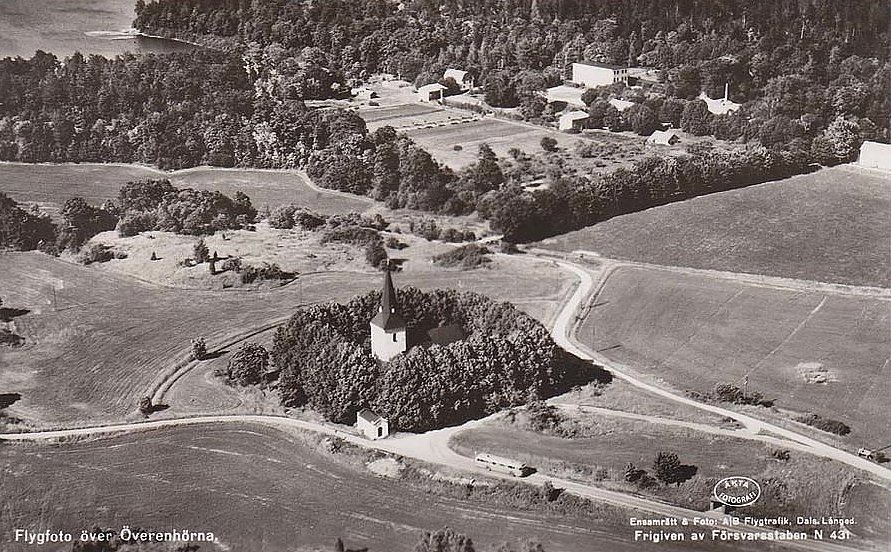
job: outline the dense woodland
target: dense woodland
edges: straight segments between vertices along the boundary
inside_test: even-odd
[[[891,80],[887,1],[857,0],[841,6],[829,0],[702,0],[653,2],[537,0],[461,2],[457,0],[392,2],[382,0],[342,1],[159,0],[137,3],[137,27],[152,33],[195,40],[214,46],[185,54],[121,56],[113,60],[76,55],[62,61],[40,51],[32,59],[0,59],[0,159],[23,161],[109,161],[146,163],[169,169],[199,165],[302,168],[321,186],[368,195],[387,204],[449,214],[481,213],[512,241],[529,241],[662,203],[795,174],[816,163],[830,164],[852,160],[862,139],[888,140]],[[477,75],[493,105],[519,105],[521,115],[533,121],[549,114],[537,92],[564,79],[569,65],[578,59],[644,65],[661,70],[660,93],[609,87],[587,93],[592,124],[646,134],[664,120],[694,134],[747,143],[743,153],[697,151],[673,160],[652,158],[609,174],[554,178],[550,190],[527,194],[504,175],[492,150],[482,146],[477,163],[456,175],[388,126],[369,134],[359,116],[341,109],[308,109],[303,100],[340,97],[375,72],[389,72],[422,84],[437,80],[445,67],[464,67]],[[736,114],[713,116],[695,97],[701,90],[716,98],[729,81],[733,100],[744,104]],[[618,96],[638,103],[620,116],[606,101]]]
[[[273,364],[280,372],[278,384],[283,403],[288,406],[307,406],[336,422],[352,424],[359,409],[370,408],[389,418],[391,424],[401,430],[423,431],[473,419],[508,406],[523,404],[530,398],[549,396],[559,388],[574,384],[591,372],[557,346],[544,326],[507,303],[496,303],[478,294],[448,290],[425,292],[412,288],[398,290],[399,309],[408,324],[409,341],[431,329],[448,324],[459,324],[467,334],[467,339],[444,346],[437,345],[417,346],[385,363],[380,363],[371,355],[369,322],[380,304],[380,292],[374,292],[356,297],[346,304],[333,303],[308,307],[295,313],[286,325],[277,330],[271,356]]]

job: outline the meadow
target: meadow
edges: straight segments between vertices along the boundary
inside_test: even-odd
[[[891,176],[846,165],[783,180],[700,197],[614,218],[587,228],[540,242],[539,246],[560,251],[591,250],[608,257],[660,264],[751,273],[836,283],[884,287],[891,286]]]
[[[0,255],[0,295],[7,306],[30,310],[15,319],[16,332],[26,338],[24,347],[0,349],[0,387],[22,394],[22,399],[9,408],[10,413],[40,426],[119,419],[134,415],[138,398],[148,394],[161,375],[181,361],[189,351],[191,338],[203,336],[211,350],[255,329],[287,319],[299,305],[319,301],[345,300],[381,286],[379,272],[329,272],[303,275],[293,284],[269,290],[243,291],[209,291],[168,288],[121,275],[99,267],[86,267],[37,253],[8,253]],[[499,259],[493,268],[462,272],[432,267],[396,275],[397,286],[413,285],[425,289],[442,287],[476,291],[497,300],[513,301],[544,318],[550,318],[571,280],[541,262],[530,268],[520,259]],[[208,404],[227,404],[224,399],[207,398]]]
[[[213,531],[221,545],[201,545],[201,550],[253,550],[257,551],[331,549],[339,536],[349,549],[410,550],[424,531],[433,531],[447,525],[471,536],[478,549],[492,549],[502,542],[531,538],[545,543],[548,550],[640,550],[625,537],[626,526],[616,521],[499,506],[421,492],[340,461],[310,447],[311,438],[261,426],[228,424],[164,429],[94,441],[53,445],[11,445],[0,448],[0,461],[6,467],[0,485],[4,503],[0,515],[5,551],[14,552],[30,548],[10,542],[6,533],[13,527],[47,527],[75,532],[95,525],[119,530],[124,524],[157,530]]]
[[[728,382],[741,387],[747,374],[749,391],[756,391],[775,401],[778,408],[814,413],[849,424],[853,432],[843,439],[849,446],[886,444],[891,415],[886,406],[891,391],[889,352],[891,348],[891,303],[886,300],[766,288],[699,275],[682,274],[656,269],[621,267],[611,273],[576,337],[609,358],[656,378],[681,391],[711,392],[717,382]]]
[[[37,202],[49,212],[56,212],[68,198],[79,196],[94,204],[101,204],[104,200],[117,198],[120,187],[128,181],[143,179],[168,179],[176,186],[219,191],[230,196],[239,191],[246,193],[258,209],[265,205],[273,208],[281,204],[294,203],[322,213],[345,213],[366,210],[373,205],[373,200],[317,191],[309,186],[301,175],[292,172],[211,168],[204,167],[168,172],[136,165],[78,164],[34,164],[0,163],[0,190],[19,202]]]

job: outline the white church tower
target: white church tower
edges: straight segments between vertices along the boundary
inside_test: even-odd
[[[385,270],[384,283],[379,311],[375,317],[370,321],[372,351],[375,357],[382,361],[388,361],[398,354],[403,353],[407,350],[406,331],[406,324],[402,317],[398,314],[395,290],[389,270]]]

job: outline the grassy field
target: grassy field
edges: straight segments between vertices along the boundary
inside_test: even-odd
[[[587,228],[543,241],[538,245],[563,251],[584,249],[596,251],[608,257],[637,260],[651,263],[763,274],[837,283],[891,287],[891,178],[851,166],[841,166],[770,183],[701,197],[615,218]]]
[[[887,398],[891,393],[889,366],[891,303],[881,300],[769,289],[696,275],[682,275],[661,270],[623,267],[613,271],[578,333],[579,339],[611,358],[659,378],[677,389],[711,392],[717,382],[729,382],[741,386],[744,375],[749,374],[749,389],[776,401],[776,407],[814,413],[845,422],[853,432],[843,440],[853,447],[866,443],[875,446],[887,444],[891,414],[887,408]],[[827,383],[807,383],[816,375],[822,375]]]
[[[380,275],[372,272],[336,272],[306,275],[288,286],[266,291],[201,291],[166,288],[141,282],[98,267],[83,267],[37,253],[3,254],[0,258],[0,294],[6,306],[27,309],[28,313],[15,319],[16,332],[26,338],[25,347],[0,349],[0,388],[22,394],[22,399],[10,407],[10,413],[38,424],[117,419],[133,414],[138,398],[147,394],[160,374],[172,367],[187,354],[191,338],[203,336],[211,348],[249,330],[288,317],[301,302],[340,300],[380,287]],[[498,260],[493,268],[465,272],[439,269],[427,264],[428,269],[401,273],[395,277],[398,286],[412,285],[426,289],[442,287],[476,291],[498,300],[516,301],[540,317],[549,318],[570,281],[544,263],[529,267],[518,259]]]
[[[50,212],[55,212],[69,197],[80,196],[95,204],[117,197],[121,185],[131,180],[168,178],[176,186],[220,191],[230,196],[240,190],[249,196],[256,208],[267,205],[273,208],[282,204],[293,203],[307,207],[321,213],[343,213],[366,210],[374,204],[370,199],[353,198],[315,191],[297,174],[284,172],[206,168],[189,169],[167,173],[152,168],[133,165],[69,164],[65,165],[0,163],[0,190],[19,202],[38,202]]]
[[[766,486],[778,478],[783,482],[783,493],[790,502],[779,504],[765,497],[756,507],[739,509],[737,515],[767,516],[787,515],[793,518],[798,515],[822,516],[847,514],[865,527],[851,545],[858,549],[880,549],[891,534],[886,512],[874,506],[887,503],[891,496],[888,490],[856,478],[853,472],[829,461],[794,452],[788,461],[780,461],[770,456],[773,447],[745,440],[713,435],[651,423],[624,420],[598,415],[584,415],[579,420],[593,428],[596,434],[589,437],[564,438],[528,431],[508,422],[494,422],[459,433],[449,444],[464,455],[482,451],[519,459],[543,472],[571,478],[626,492],[636,492],[690,508],[706,509],[711,490],[718,479],[743,473]],[[652,464],[658,451],[675,452],[682,464],[698,468],[694,476],[679,486],[663,485],[642,489],[623,480],[624,465],[629,462],[653,475]],[[844,506],[839,505],[841,496],[845,496]]]
[[[291,550],[330,549],[340,536],[348,548],[379,550],[410,550],[424,530],[435,530],[447,525],[471,536],[478,549],[492,550],[499,542],[531,538],[544,542],[548,550],[651,550],[627,543],[627,523],[501,507],[419,492],[402,483],[385,480],[309,448],[304,437],[254,425],[211,426],[173,428],[97,441],[51,446],[4,446],[0,452],[5,474],[0,478],[0,495],[4,496],[0,517],[5,551],[29,550],[9,542],[9,532],[16,527],[44,528],[78,531],[96,525],[120,529],[123,524],[157,530],[211,531],[220,539],[220,548],[202,544],[201,549],[248,550],[260,552]]]

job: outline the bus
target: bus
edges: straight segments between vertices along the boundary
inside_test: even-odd
[[[496,471],[510,474],[516,477],[524,477],[534,471],[522,462],[485,453],[478,453],[475,457],[475,461],[477,465],[491,471]]]

